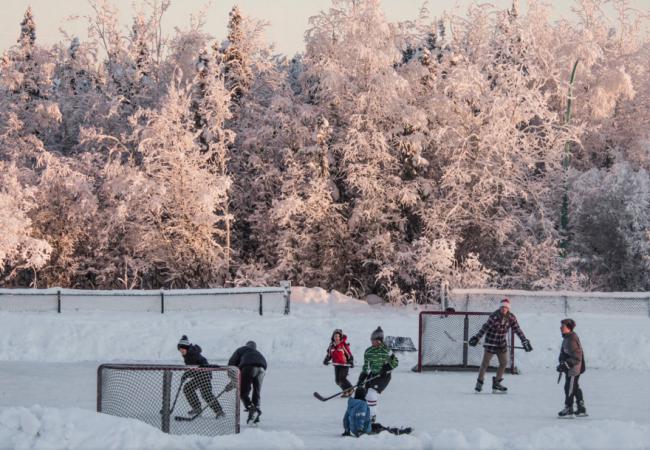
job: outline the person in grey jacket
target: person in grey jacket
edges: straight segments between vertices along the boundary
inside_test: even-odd
[[[565,408],[558,413],[559,417],[570,418],[574,416],[581,417],[587,416],[582,390],[579,385],[579,379],[581,375],[586,369],[583,350],[578,335],[573,331],[576,325],[574,320],[569,318],[561,320],[561,331],[563,338],[557,371],[561,373],[565,373],[566,377],[564,389],[565,393]],[[577,400],[577,411],[573,409],[574,400]]]

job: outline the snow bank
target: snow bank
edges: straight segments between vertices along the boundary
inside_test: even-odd
[[[369,342],[370,333],[380,324],[387,335],[410,337],[418,345],[418,310],[411,307],[398,308],[386,305],[372,306],[336,292],[328,293],[321,289],[294,288],[292,310],[290,316],[276,315],[260,316],[252,312],[234,310],[206,312],[192,311],[161,314],[137,312],[22,313],[0,312],[0,360],[45,362],[116,361],[181,362],[175,345],[182,334],[187,334],[192,342],[199,343],[210,361],[220,363],[226,361],[234,350],[249,340],[255,340],[271,366],[281,364],[320,365],[333,329],[342,328],[347,335],[358,361]],[[588,368],[618,369],[650,371],[650,320],[645,317],[630,317],[590,314],[574,316],[585,351]],[[535,349],[532,353],[517,352],[517,365],[524,371],[555,367],[561,341],[559,322],[564,316],[560,314],[520,313],[516,310],[521,326]],[[400,354],[401,367],[415,365],[417,353]]]
[[[276,431],[244,430],[241,434],[217,437],[191,436],[179,436],[166,434],[140,421],[101,414],[77,408],[61,409],[33,406],[29,408],[20,407],[4,408],[0,410],[0,448],[21,449],[63,448],[70,449],[181,449],[238,448],[300,449],[305,447],[301,439],[289,432]]]
[[[20,407],[4,408],[0,410],[0,448],[25,449],[59,448],[74,449],[102,448],[125,449],[135,448],[178,449],[232,448],[299,449],[307,447],[303,441],[292,433],[284,431],[271,431],[245,429],[238,435],[215,437],[169,435],[138,421],[99,414],[76,408],[62,409],[33,406],[29,408]],[[417,433],[411,436],[396,436],[385,433],[358,438],[340,438],[337,442],[339,448],[362,449],[458,449],[629,449],[650,447],[650,426],[618,421],[587,421],[580,419],[561,421],[557,426],[540,428],[529,434],[520,434],[505,425],[498,435],[480,428],[463,433],[456,429],[445,429],[431,433]]]

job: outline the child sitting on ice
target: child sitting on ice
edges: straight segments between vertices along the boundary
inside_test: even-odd
[[[357,388],[354,397],[349,397],[346,412],[343,419],[344,432],[341,436],[353,436],[358,437],[364,434],[377,434],[382,431],[387,431],[395,435],[405,434],[409,434],[413,431],[410,427],[404,428],[386,427],[378,423],[373,423],[371,419],[370,410],[365,399],[366,392],[365,389]]]

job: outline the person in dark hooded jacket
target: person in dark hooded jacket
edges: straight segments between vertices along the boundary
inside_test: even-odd
[[[199,390],[203,398],[214,412],[217,418],[225,415],[223,409],[214,395],[212,391],[212,375],[210,371],[197,369],[195,370],[190,369],[184,372],[181,378],[181,383],[187,382],[182,389],[192,409],[187,414],[191,416],[195,416],[201,412],[201,403],[196,391]],[[201,353],[202,349],[199,345],[191,344],[186,335],[183,335],[178,344],[177,347],[183,358],[186,365],[193,366],[208,366],[208,361]]]
[[[241,399],[248,413],[247,423],[258,423],[261,414],[260,401],[262,383],[267,369],[267,363],[264,357],[258,350],[254,341],[248,341],[246,345],[237,349],[230,358],[228,364],[230,366],[238,366],[241,372]],[[252,400],[249,396],[252,388]]]

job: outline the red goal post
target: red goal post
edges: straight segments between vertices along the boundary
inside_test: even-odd
[[[458,312],[436,311],[423,311],[419,313],[418,350],[418,363],[413,369],[418,372],[433,370],[465,371],[478,370],[482,360],[484,348],[481,344],[474,347],[469,346],[468,342],[471,337],[476,334],[487,320],[491,312]],[[509,345],[508,371],[512,373],[518,373],[515,364],[514,331],[510,330],[508,335]],[[498,362],[495,356],[487,370],[495,370]]]

